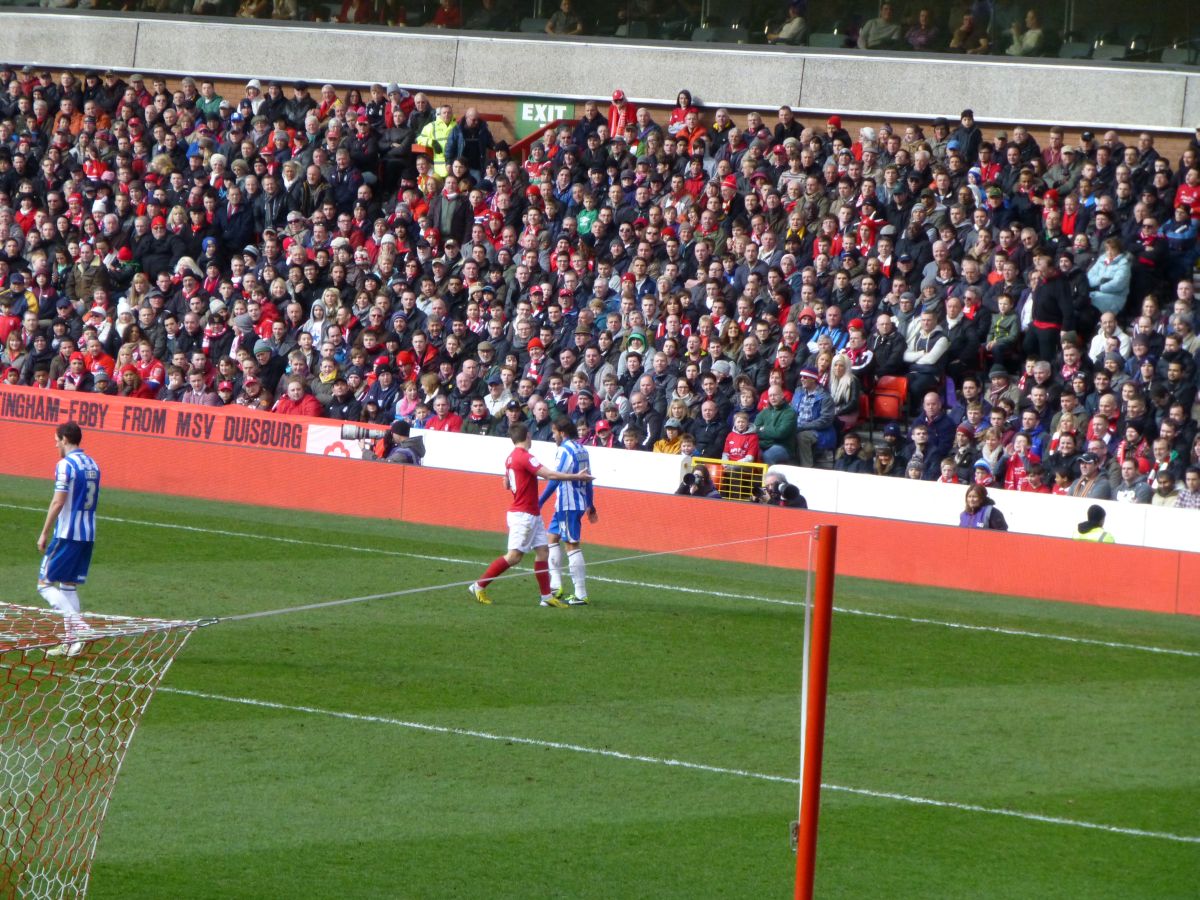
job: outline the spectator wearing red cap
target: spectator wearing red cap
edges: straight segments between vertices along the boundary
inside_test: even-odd
[[[554,362],[545,352],[545,346],[540,338],[536,337],[530,339],[526,346],[528,360],[522,370],[521,377],[530,379],[540,388],[547,379],[550,373],[554,368]]]
[[[172,273],[175,265],[185,252],[185,246],[182,240],[167,229],[165,218],[156,215],[150,222],[150,233],[139,238],[135,237],[133,247],[134,260],[151,279],[155,279],[160,272]]]
[[[94,379],[87,366],[84,354],[76,351],[69,355],[67,370],[57,379],[57,387],[61,390],[85,392],[90,392],[94,390]]]
[[[154,399],[157,393],[144,383],[136,365],[129,364],[120,368],[118,372],[119,380],[118,391],[119,395],[139,399]]]
[[[610,137],[624,133],[625,126],[634,121],[634,110],[628,102],[624,90],[617,89],[612,92],[612,100],[608,114],[608,124]]]

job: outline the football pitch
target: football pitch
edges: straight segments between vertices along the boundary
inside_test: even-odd
[[[476,605],[463,586],[501,551],[502,535],[105,490],[85,610],[196,620],[403,591],[400,595],[198,629],[172,668],[132,743],[99,841],[90,898],[494,897],[499,898],[761,898],[790,896],[795,864],[787,827],[796,816],[800,662],[805,574],[665,555],[593,566],[590,608],[539,609],[531,574],[496,582],[492,608]],[[817,878],[818,897],[1195,897],[1200,871],[1200,620],[839,578],[836,588]],[[0,477],[3,601],[36,605],[37,537],[51,489],[50,481]],[[503,521],[500,492],[478,501],[481,526]],[[895,544],[880,553],[936,553],[938,548],[906,546],[899,526]],[[630,551],[589,546],[589,561],[630,556]],[[297,491],[337,491],[335,484],[297,484]]]

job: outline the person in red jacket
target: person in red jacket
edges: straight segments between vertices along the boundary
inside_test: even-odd
[[[425,423],[424,428],[428,430],[444,432],[462,432],[463,419],[451,409],[448,398],[443,394],[439,394],[433,401],[434,415]]]
[[[324,417],[325,410],[315,396],[307,392],[304,380],[299,377],[294,377],[288,380],[285,395],[277,400],[273,408],[273,412],[286,415],[300,415],[316,417]]]
[[[628,102],[624,91],[620,89],[615,89],[612,95],[612,103],[609,110],[608,117],[609,132],[610,136],[623,134],[625,126],[633,121],[634,112],[633,108]]]
[[[122,396],[144,399],[155,399],[156,392],[150,389],[143,381],[137,367],[132,364],[127,364],[119,370],[120,383],[118,392]]]
[[[758,435],[750,430],[750,418],[748,412],[740,411],[734,414],[733,429],[728,435],[725,442],[722,459],[737,462],[758,462],[761,457]]]

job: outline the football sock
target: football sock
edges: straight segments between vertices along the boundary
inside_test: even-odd
[[[506,558],[502,556],[499,557],[490,564],[483,576],[477,583],[480,588],[487,588],[493,580],[505,572],[510,566]]]
[[[587,598],[586,577],[586,569],[583,551],[580,549],[568,552],[568,564],[575,595],[580,598]]]
[[[61,592],[71,611],[64,614],[66,635],[69,641],[76,639],[83,635],[87,630],[86,624],[81,614],[81,606],[76,586],[62,585]]]
[[[66,615],[75,611],[65,596],[62,590],[57,584],[39,584],[37,588],[39,594],[54,608]]]
[[[552,592],[550,586],[547,561],[541,560],[535,561],[534,572],[539,588],[540,594],[542,598],[548,597]]]
[[[81,610],[80,602],[76,587],[63,585],[60,590],[64,598],[69,605],[72,612],[79,614]]]
[[[561,588],[562,584],[562,565],[563,559],[562,546],[560,543],[550,544],[548,561],[549,571],[549,582],[552,590],[557,590]]]
[[[79,633],[85,630],[85,625],[79,611],[79,598],[75,587],[61,587],[57,584],[39,584],[37,590],[49,604],[61,613],[64,618],[64,630],[67,641],[73,641]]]

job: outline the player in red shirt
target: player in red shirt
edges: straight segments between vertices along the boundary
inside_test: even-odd
[[[488,605],[492,602],[486,591],[490,583],[511,567],[519,564],[525,554],[532,549],[535,555],[534,573],[539,586],[541,606],[566,607],[565,603],[552,596],[548,568],[548,537],[540,512],[538,484],[538,476],[550,480],[575,481],[593,481],[593,476],[587,472],[573,473],[560,472],[542,465],[530,452],[531,440],[525,423],[515,423],[510,428],[510,438],[515,446],[505,463],[505,483],[515,497],[507,512],[509,533],[507,553],[493,561],[479,580],[468,588],[478,602]]]

